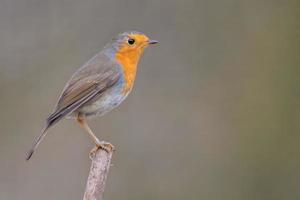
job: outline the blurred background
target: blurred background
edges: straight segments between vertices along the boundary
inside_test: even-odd
[[[135,88],[129,97],[120,107],[101,118],[94,119],[89,123],[99,138],[113,143],[117,147],[105,192],[105,199],[152,200],[180,199],[233,200],[300,200],[300,121],[300,93],[299,89],[300,59],[300,1],[296,0],[243,0],[164,0],[84,0],[0,0],[0,106],[1,110],[0,121],[0,200],[37,199],[82,199],[90,164],[88,155],[93,145],[88,137],[73,120],[64,120],[51,129],[32,160],[25,162],[26,153],[43,127],[45,119],[53,109],[63,87],[74,71],[100,50],[111,38],[124,31],[139,30],[160,41],[159,45],[147,49],[140,64]]]

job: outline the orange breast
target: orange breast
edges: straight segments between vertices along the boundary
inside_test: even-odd
[[[123,91],[125,94],[131,91],[132,87],[133,87],[136,75],[137,67],[138,62],[140,57],[141,52],[133,51],[127,51],[125,52],[120,52],[116,54],[116,58],[121,65],[123,69],[125,82],[125,86]]]

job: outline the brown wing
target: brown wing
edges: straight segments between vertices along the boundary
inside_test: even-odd
[[[112,86],[119,80],[120,76],[120,72],[118,64],[112,61],[105,55],[100,53],[93,58],[86,64],[76,71],[75,73],[67,84],[62,93],[57,104],[55,111],[51,114],[47,120],[47,124],[51,125],[58,121],[63,117],[74,111],[92,99],[97,95],[98,96]]]

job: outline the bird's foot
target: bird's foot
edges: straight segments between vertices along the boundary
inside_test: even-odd
[[[97,142],[95,147],[90,151],[90,157],[91,159],[95,157],[95,155],[98,150],[98,149],[102,149],[106,151],[108,153],[112,152],[110,151],[115,151],[115,147],[110,143],[109,142],[101,141],[102,142]]]

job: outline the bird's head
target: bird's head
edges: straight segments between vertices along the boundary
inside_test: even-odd
[[[125,32],[121,34],[120,34],[115,38],[114,38],[112,42],[109,46],[109,48],[113,48],[114,56],[119,62],[123,63],[125,62],[129,64],[136,65],[137,65],[140,58],[143,53],[144,49],[149,46],[149,45],[158,43],[158,41],[149,39],[144,33],[136,31],[132,31],[128,32]]]

